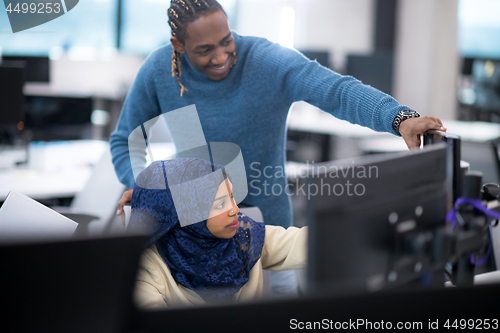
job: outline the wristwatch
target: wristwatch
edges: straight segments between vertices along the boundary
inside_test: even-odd
[[[400,124],[405,120],[411,118],[416,118],[420,117],[420,113],[419,115],[415,110],[411,109],[406,109],[408,110],[403,110],[398,113],[394,119],[392,126],[395,132],[399,135],[401,135],[399,131]]]

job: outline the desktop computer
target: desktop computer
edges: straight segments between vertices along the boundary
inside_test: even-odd
[[[421,287],[444,285],[444,274],[439,274],[444,268],[447,256],[433,247],[433,242],[439,242],[444,229],[450,191],[447,181],[447,151],[445,145],[438,145],[424,150],[384,155],[374,155],[357,159],[316,164],[308,176],[307,188],[321,189],[320,195],[312,196],[307,207],[309,226],[308,277],[308,288],[312,292],[330,293],[339,296],[417,285]]]
[[[485,203],[481,199],[481,174],[472,172],[464,175],[460,166],[460,160],[456,153],[460,151],[460,142],[458,137],[446,134],[441,143],[425,145],[424,149],[394,154],[370,156],[348,161],[339,161],[317,164],[309,172],[306,187],[322,193],[311,197],[307,207],[308,220],[310,224],[308,262],[308,286],[311,292],[342,296],[389,290],[443,289],[446,275],[455,286],[473,286],[475,267],[492,260],[489,232],[496,213],[487,211]]]
[[[392,94],[393,78],[393,56],[392,52],[377,52],[369,55],[363,55],[351,54],[347,56],[347,66],[346,74],[354,77],[360,80],[364,83],[382,91],[388,94]]]

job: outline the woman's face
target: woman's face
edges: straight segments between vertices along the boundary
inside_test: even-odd
[[[177,51],[186,55],[193,66],[214,81],[219,81],[225,78],[229,74],[230,68],[234,62],[234,58],[235,46],[234,41],[227,18],[223,11],[219,10],[217,12],[202,16],[195,21],[187,24],[185,28],[185,33],[184,44],[180,43],[175,36],[171,38],[172,44]]]
[[[236,233],[239,227],[238,216],[239,209],[235,202],[232,193],[232,183],[227,179],[221,183],[216,194],[215,199],[210,212],[209,217],[207,220],[207,227],[213,236],[226,239],[232,238]]]

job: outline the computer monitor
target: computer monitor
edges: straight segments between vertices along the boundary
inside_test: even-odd
[[[24,80],[24,67],[0,67],[0,143],[11,144],[17,127],[23,126],[24,116],[23,106],[24,98],[23,92]]]
[[[444,143],[449,157],[447,161],[447,180],[448,186],[452,193],[452,202],[454,202],[463,194],[463,179],[465,172],[461,167],[461,137],[441,131],[428,131],[423,137],[423,144],[426,146],[438,143]]]
[[[50,82],[50,59],[46,56],[3,56],[1,64],[3,66],[7,66],[11,63],[24,62],[26,69],[26,82]]]
[[[449,194],[447,186],[447,150],[444,144],[429,146],[423,150],[383,155],[372,155],[356,159],[316,164],[308,174],[306,190],[310,192],[310,199],[306,208],[309,223],[308,286],[311,292],[331,293],[338,296],[395,288],[434,286],[444,286],[444,274],[432,273],[444,269],[445,263],[442,253],[431,244],[438,239],[438,232],[445,224]]]
[[[24,120],[23,107],[23,99],[24,71],[23,67],[0,67],[0,125],[17,125],[19,122]]]
[[[86,96],[43,96],[27,95],[25,105],[25,125],[27,130],[31,131],[33,140],[41,140],[45,141],[58,140],[74,140],[87,138],[86,134],[91,126],[91,115],[93,111],[93,98]]]
[[[4,306],[2,310],[2,329],[6,332],[29,332],[34,331],[57,332],[125,332],[134,311],[132,297],[140,256],[148,237],[140,234],[120,235],[114,235],[35,243],[0,244],[0,260],[4,274],[0,274],[0,292]]]
[[[391,94],[392,90],[393,64],[393,56],[392,52],[379,52],[369,55],[363,55],[349,54],[347,57],[347,63],[346,74],[354,77],[361,81],[365,84],[369,85],[386,93]]]

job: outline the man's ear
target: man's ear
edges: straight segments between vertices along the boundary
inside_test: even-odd
[[[171,37],[171,42],[175,50],[180,53],[185,53],[185,49],[183,44],[175,37]]]

